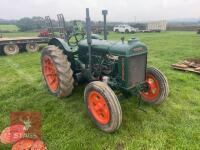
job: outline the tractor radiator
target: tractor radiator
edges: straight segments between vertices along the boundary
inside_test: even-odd
[[[144,82],[146,77],[146,70],[147,58],[147,54],[141,54],[143,55],[139,55],[133,56],[128,58],[128,72],[127,70],[128,76],[128,87],[130,88],[134,87],[139,83]]]

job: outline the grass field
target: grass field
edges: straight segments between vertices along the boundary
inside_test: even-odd
[[[19,28],[15,25],[11,25],[7,24],[9,25],[4,25],[0,24],[0,31],[4,31],[15,32],[19,30]]]
[[[134,35],[147,44],[149,49],[148,58],[148,65],[157,67],[167,76],[170,88],[170,94],[165,103],[158,107],[152,106],[145,104],[141,107],[147,111],[147,114],[137,109],[137,102],[135,97],[121,101],[123,116],[123,120],[121,128],[115,134],[107,134],[102,132],[93,125],[86,113],[83,101],[83,95],[84,85],[76,87],[73,93],[69,98],[59,99],[50,94],[43,83],[40,66],[40,53],[29,54],[23,53],[16,56],[6,57],[7,56],[0,57],[0,113],[0,131],[9,125],[9,113],[15,111],[39,111],[42,115],[42,131],[43,139],[50,150],[92,150],[96,149],[103,150],[126,150],[139,149],[143,150],[162,149],[175,149],[196,150],[200,148],[200,76],[196,74],[177,71],[170,68],[171,64],[189,57],[200,57],[200,37],[193,32],[166,32],[164,33],[139,33]],[[122,35],[113,33],[109,35],[109,39],[115,40],[119,40]],[[0,150],[8,150],[11,146],[0,145]],[[130,38],[133,35],[127,35],[126,39]]]

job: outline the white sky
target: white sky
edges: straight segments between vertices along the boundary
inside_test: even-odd
[[[66,20],[72,20],[76,19],[85,20],[85,9],[86,7],[90,8],[91,19],[96,21],[98,20],[102,20],[101,9],[108,9],[108,21],[135,21],[136,16],[137,21],[152,20],[168,19],[187,18],[200,18],[200,0],[0,0],[0,18],[7,19],[18,19],[27,16],[27,17],[36,16],[43,16],[50,15],[51,18],[56,18],[56,14],[60,13],[64,14]]]

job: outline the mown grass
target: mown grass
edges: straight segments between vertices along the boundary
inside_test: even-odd
[[[200,57],[200,37],[193,32],[166,32],[162,33],[138,33],[134,35],[125,35],[126,40],[133,36],[137,37],[147,45],[149,49],[148,58],[148,65],[157,67],[167,76],[170,88],[170,93],[167,101],[158,107],[146,105],[141,106],[148,112],[146,113],[137,109],[137,102],[135,97],[126,100],[122,100],[121,103],[123,114],[123,120],[121,128],[115,133],[111,134],[104,133],[95,127],[87,115],[83,101],[83,92],[85,85],[81,85],[75,88],[73,95],[68,98],[59,99],[50,94],[43,83],[40,68],[40,53],[29,54],[25,53],[10,57],[4,56],[0,58],[0,113],[0,131],[9,125],[9,113],[13,111],[39,111],[42,115],[42,133],[43,139],[50,150],[66,150],[70,149],[75,150],[111,149],[115,150],[150,149],[199,149],[200,145],[200,116],[200,80],[199,75],[191,73],[187,73],[170,69],[171,64],[182,60],[189,57]],[[115,34],[111,33],[108,39],[119,40],[122,34]],[[11,146],[0,145],[0,150],[7,150]]]
[[[19,28],[15,25],[9,24],[7,24],[3,25],[5,24],[0,24],[0,31],[4,31],[15,32],[19,30]]]

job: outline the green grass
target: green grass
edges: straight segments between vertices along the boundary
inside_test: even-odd
[[[19,28],[15,25],[5,24],[7,25],[0,24],[0,31],[4,31],[15,32],[19,30]]]
[[[123,121],[121,127],[116,133],[110,134],[103,133],[95,127],[87,115],[83,101],[84,84],[76,87],[73,93],[69,98],[59,99],[50,94],[43,83],[40,66],[40,53],[31,54],[23,53],[16,56],[6,57],[7,56],[0,57],[0,118],[0,131],[9,125],[9,113],[13,111],[39,111],[42,115],[42,133],[43,139],[50,150],[92,150],[96,149],[103,150],[120,150],[124,149],[126,150],[139,149],[143,150],[160,149],[189,149],[194,150],[200,147],[200,95],[200,77],[196,74],[177,71],[170,68],[171,64],[182,60],[189,57],[200,57],[200,37],[193,32],[166,32],[164,33],[138,33],[133,35],[148,45],[149,50],[148,57],[148,65],[157,67],[167,76],[170,88],[170,94],[166,101],[158,107],[146,105],[141,106],[147,111],[147,114],[137,109],[137,102],[135,97],[121,101],[123,116]],[[120,40],[121,34],[112,34],[109,35],[109,39],[116,40]],[[0,150],[7,150],[11,146],[0,145]],[[126,39],[132,37],[132,35],[125,35]]]

